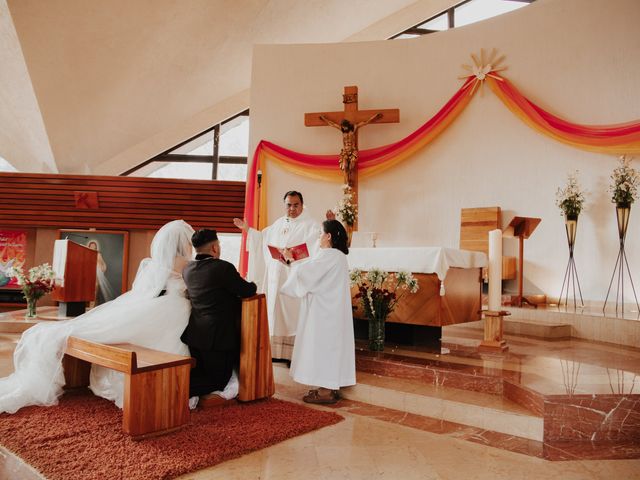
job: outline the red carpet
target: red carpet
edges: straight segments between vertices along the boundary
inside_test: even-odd
[[[121,432],[122,412],[110,402],[87,393],[66,394],[57,407],[27,407],[12,415],[0,414],[0,444],[11,450],[51,480],[168,479],[213,465],[274,444],[289,438],[341,421],[342,417],[334,413],[314,410],[301,405],[273,399],[219,408],[202,409],[192,412],[191,425],[172,434],[136,442]]]

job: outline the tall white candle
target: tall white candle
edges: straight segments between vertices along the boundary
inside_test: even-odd
[[[489,232],[489,293],[488,306],[490,311],[499,311],[501,308],[502,284],[502,231],[498,229]]]

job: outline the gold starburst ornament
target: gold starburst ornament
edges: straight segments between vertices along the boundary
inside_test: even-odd
[[[478,86],[482,84],[487,77],[491,77],[499,80],[500,78],[491,74],[506,70],[508,67],[500,65],[506,58],[505,54],[498,57],[498,50],[494,47],[488,57],[487,57],[485,49],[481,48],[479,56],[476,54],[471,54],[473,65],[464,64],[461,66],[467,73],[457,78],[460,79],[467,79],[471,77],[475,77],[475,81],[470,93],[473,93]]]

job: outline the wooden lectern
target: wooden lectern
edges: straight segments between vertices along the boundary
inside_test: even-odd
[[[87,302],[94,301],[96,292],[97,251],[67,239],[63,240],[56,240],[54,246],[53,267],[56,277],[56,284],[52,295],[52,299],[59,302],[59,316],[76,316],[85,312]]]
[[[238,401],[248,401],[270,397],[275,393],[275,387],[273,373],[270,340],[265,295],[259,294],[243,300],[242,305],[241,334],[241,344],[239,374],[239,386]]]
[[[513,230],[513,236],[519,238],[519,255],[518,278],[518,295],[513,303],[514,306],[521,307],[523,302],[526,303],[530,303],[525,299],[523,297],[523,270],[524,258],[523,254],[524,250],[524,240],[529,238],[538,225],[541,221],[541,218],[515,216],[507,227],[507,231]]]

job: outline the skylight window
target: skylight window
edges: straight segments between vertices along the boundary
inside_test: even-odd
[[[526,6],[536,0],[465,0],[450,8],[390,38],[393,39],[405,39],[446,30],[467,25],[491,18]]]

